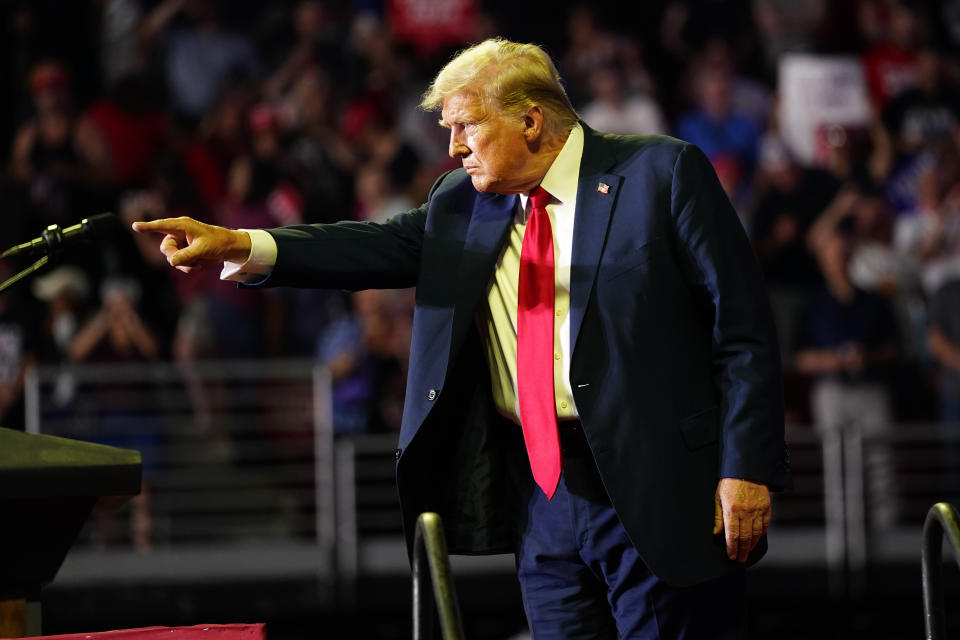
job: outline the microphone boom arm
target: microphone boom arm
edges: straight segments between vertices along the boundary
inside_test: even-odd
[[[29,275],[42,269],[49,264],[51,258],[47,255],[44,255],[30,266],[9,278],[0,285],[0,293],[1,293]]]
[[[117,221],[114,213],[104,213],[82,219],[80,223],[61,229],[60,225],[54,224],[49,226],[42,232],[41,236],[30,241],[12,247],[0,254],[0,259],[17,256],[22,254],[31,255],[42,253],[55,257],[60,253],[64,245],[69,242],[84,241],[89,240],[97,232],[102,232]]]
[[[80,220],[81,222],[63,229],[57,224],[50,225],[42,232],[41,236],[32,240],[10,248],[0,254],[0,259],[22,255],[31,256],[42,254],[34,263],[0,284],[1,293],[29,275],[34,273],[55,262],[63,251],[66,245],[80,241],[88,241],[97,233],[105,230],[117,220],[113,213],[103,213]]]

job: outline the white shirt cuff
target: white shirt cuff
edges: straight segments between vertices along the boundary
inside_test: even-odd
[[[277,254],[277,247],[275,239],[267,231],[260,229],[239,229],[249,235],[251,243],[250,253],[246,261],[242,263],[225,261],[219,279],[251,284],[261,283],[269,277],[276,262]]]

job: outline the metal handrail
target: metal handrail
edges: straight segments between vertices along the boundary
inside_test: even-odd
[[[464,634],[457,600],[453,585],[449,560],[440,515],[426,511],[419,516],[415,531],[413,555],[413,640],[429,640],[433,636],[434,606],[438,607],[442,635],[445,640],[463,640]],[[428,581],[433,584],[433,598],[426,594]]]
[[[933,505],[928,512],[924,523],[922,549],[922,577],[926,636],[927,640],[939,640],[946,638],[945,627],[945,610],[941,562],[944,533],[952,545],[956,561],[960,564],[960,518],[955,507],[945,502],[940,502]]]

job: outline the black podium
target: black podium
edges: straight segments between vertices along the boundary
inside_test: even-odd
[[[39,634],[39,614],[28,616],[28,602],[39,602],[39,590],[52,581],[87,518],[95,508],[115,509],[140,492],[141,458],[139,451],[130,450],[46,435],[38,435],[0,428],[0,639]]]

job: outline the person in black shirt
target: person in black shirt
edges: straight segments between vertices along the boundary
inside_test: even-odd
[[[842,441],[856,449],[865,437],[864,462],[867,473],[869,518],[871,524],[881,529],[896,522],[899,509],[894,490],[892,451],[884,437],[893,421],[890,393],[887,384],[888,367],[897,359],[899,342],[896,322],[890,304],[880,295],[857,288],[851,281],[847,271],[850,254],[850,240],[838,229],[819,234],[813,247],[824,278],[824,284],[814,292],[797,322],[797,338],[794,362],[796,370],[813,378],[810,406],[815,428],[824,439],[825,457],[838,456]]]
[[[917,57],[918,85],[905,91],[890,101],[883,112],[884,125],[893,137],[898,151],[902,153],[913,153],[949,134],[951,130],[960,120],[960,95],[953,87],[942,82],[940,57],[935,51],[927,49],[920,52]]]

